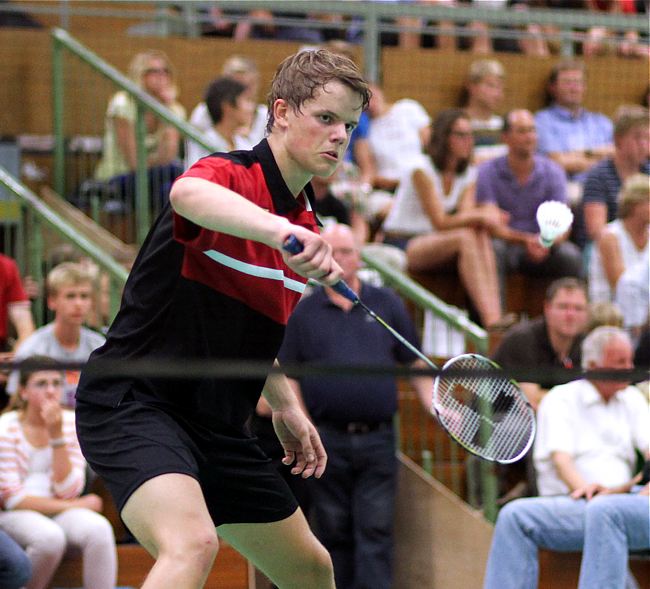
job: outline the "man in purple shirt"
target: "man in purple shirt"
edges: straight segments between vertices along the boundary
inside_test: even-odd
[[[476,199],[481,206],[498,208],[508,214],[508,223],[494,229],[494,244],[501,289],[502,303],[505,298],[505,279],[508,272],[520,272],[533,275],[544,275],[555,278],[582,275],[582,261],[580,249],[574,244],[566,240],[566,235],[555,242],[551,248],[544,248],[539,241],[539,230],[536,219],[537,207],[546,200],[567,201],[565,174],[560,166],[548,158],[537,154],[537,135],[534,117],[529,110],[513,110],[504,117],[503,141],[508,147],[507,155],[486,162],[480,166],[476,186]]]
[[[602,114],[588,111],[582,106],[586,88],[585,66],[582,62],[574,60],[561,60],[553,69],[549,78],[547,90],[550,100],[550,106],[536,113],[535,118],[539,135],[539,152],[547,155],[562,166],[571,180],[582,182],[586,172],[598,162],[613,153],[613,125],[609,118]]]

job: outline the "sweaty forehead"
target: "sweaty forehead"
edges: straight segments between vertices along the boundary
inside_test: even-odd
[[[348,113],[356,113],[357,118],[361,111],[363,103],[362,97],[350,87],[338,80],[331,80],[321,87],[316,89],[312,98],[304,103],[309,104],[316,108],[324,108],[337,114]]]

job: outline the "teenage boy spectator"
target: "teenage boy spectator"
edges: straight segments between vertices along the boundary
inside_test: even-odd
[[[46,281],[47,301],[48,307],[54,314],[54,321],[38,329],[17,348],[14,360],[19,361],[33,355],[43,355],[62,362],[85,362],[93,350],[102,345],[105,340],[104,336],[84,326],[93,308],[93,297],[94,277],[93,272],[80,264],[72,262],[64,262],[51,270],[48,274]],[[76,370],[65,370],[65,376],[63,406],[72,407],[80,372]],[[18,372],[12,372],[6,390],[12,394],[18,389]]]
[[[504,304],[506,279],[507,274],[512,272],[557,277],[582,275],[582,255],[577,246],[566,240],[566,235],[559,239],[548,249],[540,245],[536,211],[541,203],[548,200],[567,202],[566,181],[564,173],[556,163],[537,153],[537,137],[536,124],[532,114],[526,110],[513,110],[504,117],[503,140],[508,147],[508,154],[486,162],[480,166],[476,186],[476,201],[487,207],[498,207],[509,215],[508,225],[501,224],[494,228],[494,245],[501,288],[502,304]]]
[[[606,223],[616,220],[620,189],[629,176],[640,173],[650,174],[650,127],[648,109],[637,106],[619,108],[620,113],[615,117],[614,130],[614,154],[596,164],[587,174],[584,182],[583,195],[574,224],[573,239],[583,249],[589,242],[597,240]]]
[[[211,128],[204,131],[204,135],[214,147],[214,152],[228,152],[238,149],[247,149],[252,147],[246,137],[240,135],[239,130],[248,128],[251,122],[255,105],[246,86],[238,81],[228,77],[220,77],[210,83],[206,91],[205,102],[212,124]],[[190,167],[202,157],[208,156],[212,152],[206,150],[190,139],[187,143],[186,167]]]
[[[591,551],[597,538],[586,537],[588,533],[603,534],[603,542],[610,529],[594,530],[590,520],[590,511],[598,509],[600,497],[587,502],[580,497],[591,498],[595,493],[618,487],[618,491],[629,490],[634,471],[637,449],[648,459],[649,431],[647,424],[648,405],[637,389],[622,381],[595,379],[578,380],[553,388],[542,402],[538,414],[538,430],[534,450],[540,494],[544,497],[520,499],[505,506],[497,520],[485,578],[485,589],[510,589],[535,586],[538,575],[538,548],[573,552],[589,545]],[[582,348],[582,367],[586,370],[632,369],[632,345],[626,333],[617,327],[600,326],[585,338]],[[634,517],[643,505],[647,516],[647,497],[630,514],[624,505],[617,518],[625,516],[630,523],[627,530],[632,536],[632,547],[647,545],[648,519]],[[607,569],[615,567],[624,578],[626,572],[608,559],[601,566],[598,582],[594,584],[593,570],[581,571],[581,589],[605,589],[624,586],[624,582],[612,583]]]
[[[582,106],[586,89],[586,72],[584,63],[570,59],[561,61],[553,67],[547,85],[547,94],[550,100],[547,108],[537,112],[535,118],[539,135],[539,151],[559,163],[565,170],[569,179],[580,182],[584,180],[584,174],[599,161],[613,153],[612,123],[609,118],[602,114],[589,111]]]
[[[310,488],[311,511],[317,535],[332,555],[337,586],[390,589],[392,580],[393,526],[397,468],[393,420],[397,407],[397,386],[394,378],[333,375],[329,378],[319,375],[290,379],[301,394],[329,454],[328,469],[322,478]],[[365,311],[330,289],[319,288],[300,303],[289,322],[279,358],[285,364],[316,363],[359,365],[413,364],[414,356],[375,321],[369,321]],[[324,229],[323,238],[331,244],[334,257],[343,270],[343,279],[384,319],[413,343],[416,338],[414,328],[403,305],[393,292],[361,282],[357,275],[361,262],[359,247],[350,228],[344,225],[334,225]],[[432,386],[431,378],[418,377],[410,379],[423,404],[429,409]]]

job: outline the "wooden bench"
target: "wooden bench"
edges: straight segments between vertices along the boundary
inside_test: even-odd
[[[581,553],[564,553],[541,550],[539,555],[540,575],[538,589],[573,589],[577,586],[581,560]],[[650,587],[650,559],[631,555],[630,562],[630,567],[640,587]]]

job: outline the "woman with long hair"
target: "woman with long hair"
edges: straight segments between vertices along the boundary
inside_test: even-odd
[[[416,272],[433,272],[452,262],[456,262],[459,276],[484,326],[491,327],[499,324],[502,319],[495,259],[489,230],[505,220],[496,213],[489,212],[476,206],[474,195],[476,171],[471,162],[474,143],[470,119],[463,109],[448,109],[439,113],[433,124],[433,131],[426,155],[419,160],[400,182],[392,209],[383,226],[389,243],[402,246],[406,251],[409,270]]]

